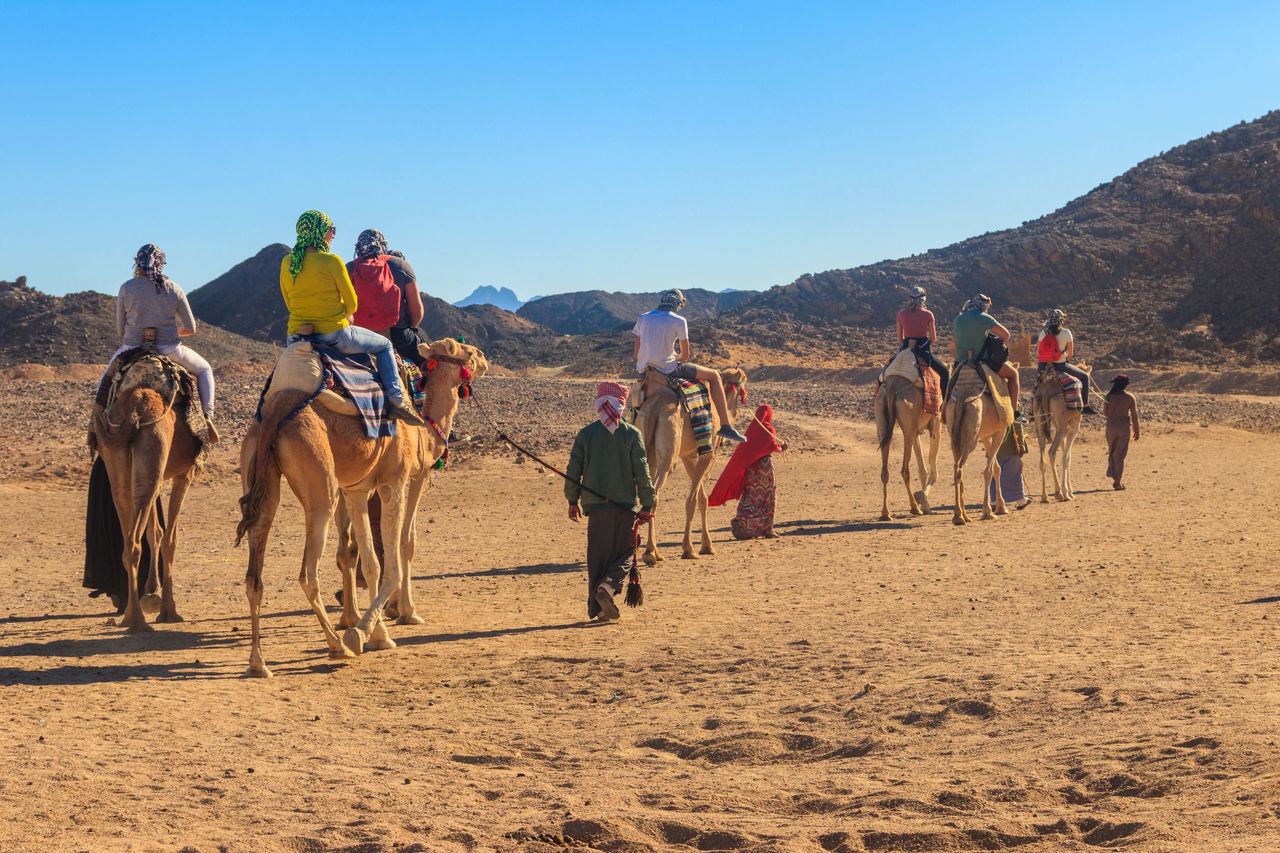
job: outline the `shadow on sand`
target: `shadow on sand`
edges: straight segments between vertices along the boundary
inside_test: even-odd
[[[1280,603],[1280,595],[1274,596],[1263,597],[1243,602],[1239,604],[1246,605],[1271,604]]]
[[[413,581],[427,581],[454,578],[477,577],[495,577],[575,573],[583,570],[583,563],[541,563],[528,565],[450,573],[442,572],[434,574],[414,576]]]
[[[595,623],[580,620],[561,624],[521,626],[478,631],[435,634],[394,638],[398,646],[411,646],[494,638],[548,631],[597,627]]]

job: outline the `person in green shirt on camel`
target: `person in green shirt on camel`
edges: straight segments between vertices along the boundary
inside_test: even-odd
[[[967,302],[963,310],[955,319],[953,327],[953,341],[957,362],[976,361],[985,364],[1005,379],[1017,422],[1025,423],[1026,419],[1020,408],[1020,382],[1018,372],[1007,360],[1007,350],[1002,357],[991,353],[987,343],[988,334],[1007,344],[1011,333],[989,313],[992,303],[990,296],[979,293]]]

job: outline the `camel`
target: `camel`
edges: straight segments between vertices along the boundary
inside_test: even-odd
[[[175,623],[184,621],[175,608],[173,576],[179,514],[189,486],[199,471],[207,427],[191,379],[182,368],[158,354],[141,355],[120,378],[117,393],[107,409],[95,404],[89,437],[90,452],[101,455],[110,481],[112,498],[120,521],[124,543],[122,558],[128,585],[125,608],[120,620],[130,633],[153,631],[143,613],[156,614],[157,623]],[[146,593],[140,599],[137,579],[144,535],[153,556],[153,569],[162,564],[163,569],[149,572]],[[155,509],[165,481],[172,481],[166,526],[162,529]]]
[[[1041,370],[1033,398],[1033,414],[1039,451],[1042,486],[1041,503],[1049,503],[1046,476],[1046,463],[1051,470],[1055,486],[1054,495],[1058,501],[1069,501],[1074,499],[1071,481],[1071,450],[1079,432],[1082,416],[1081,411],[1067,408],[1063,389],[1052,367]],[[1088,365],[1079,365],[1088,374]],[[1048,450],[1046,461],[1046,443]]]
[[[716,452],[699,455],[690,418],[677,394],[657,371],[649,370],[632,391],[631,399],[640,401],[635,410],[635,424],[642,433],[655,492],[655,518],[648,522],[644,561],[651,566],[662,560],[656,548],[656,516],[662,490],[677,461],[682,462],[691,481],[685,505],[686,513],[682,559],[696,559],[692,543],[692,526],[695,509],[700,513],[701,539],[700,555],[714,555],[707,519],[707,497],[705,482]],[[727,390],[727,403],[731,417],[736,419],[739,406],[746,395],[746,373],[738,367],[720,371]],[[711,409],[713,436],[721,425],[713,405]],[[717,437],[712,447],[718,447],[720,442]]]
[[[952,382],[951,392],[944,409],[944,422],[948,426],[954,462],[953,476],[955,509],[952,523],[959,525],[971,522],[964,503],[963,468],[970,454],[981,441],[986,453],[986,462],[983,491],[982,518],[986,520],[1008,512],[1002,493],[997,487],[997,502],[993,516],[990,493],[992,481],[1000,474],[996,452],[1013,420],[1013,408],[1002,381],[985,366],[966,362],[957,366]]]
[[[882,460],[882,511],[879,520],[886,521],[891,519],[888,505],[889,459],[895,422],[900,429],[903,439],[903,456],[901,472],[913,516],[932,512],[928,492],[937,479],[937,459],[940,442],[940,416],[924,412],[924,390],[903,376],[890,374],[876,392],[874,404],[878,439]],[[910,461],[914,451],[923,488],[915,493],[911,488]],[[927,432],[930,437],[929,465],[926,470],[920,437]]]
[[[399,423],[395,437],[366,438],[358,418],[331,409],[325,399],[308,403],[309,392],[290,390],[267,394],[259,421],[250,428],[240,454],[244,493],[237,542],[247,533],[250,547],[246,586],[251,622],[250,676],[270,677],[261,652],[260,613],[263,596],[262,573],[268,535],[279,501],[282,474],[302,506],[306,520],[306,540],[298,583],[323,629],[331,660],[345,660],[370,650],[395,648],[382,616],[387,601],[399,591],[399,624],[420,624],[412,597],[409,561],[414,553],[416,511],[431,468],[447,449],[447,436],[458,405],[460,387],[485,374],[488,364],[480,350],[450,339],[420,345],[421,355],[430,359],[423,412],[426,428]],[[371,600],[368,609],[356,620],[354,563],[344,566],[343,638],[339,639],[320,601],[317,571],[340,492],[349,511]],[[368,495],[376,489],[381,500],[383,550],[388,570],[383,573],[374,551],[368,515]]]

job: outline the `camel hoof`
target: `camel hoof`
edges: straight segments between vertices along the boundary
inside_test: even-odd
[[[643,562],[648,566],[654,566],[659,561],[659,557],[655,554],[644,553],[643,558]]]
[[[251,664],[246,673],[247,677],[262,678],[270,678],[274,675],[269,668],[262,664],[256,665]]]
[[[389,619],[394,620],[400,617],[399,609],[397,605],[389,603],[384,609],[384,616]]]
[[[155,631],[153,627],[147,623],[145,619],[140,616],[135,620],[129,620],[124,623],[127,628],[127,632],[131,634],[148,633]]]
[[[416,614],[406,614],[401,616],[396,620],[399,625],[420,625],[425,623],[426,620]]]
[[[143,613],[147,615],[154,615],[159,613],[162,608],[162,599],[160,595],[153,593],[149,593],[140,597],[140,605]]]
[[[963,517],[959,516],[953,516],[953,524],[958,526],[962,526],[968,522]]]
[[[185,619],[175,611],[167,613],[162,612],[155,620],[158,623],[172,624],[185,622]]]
[[[700,548],[699,553],[702,555],[714,555],[714,551],[711,545],[705,545]]]
[[[911,514],[914,516],[920,516],[925,514],[923,510],[919,506],[915,506],[911,508]]]
[[[343,660],[356,658],[356,654],[354,653],[344,645],[334,648],[330,648],[328,655],[329,660]]]
[[[1050,503],[1050,501],[1048,497],[1043,495],[1040,501],[1042,504],[1046,504]]]
[[[343,637],[343,645],[357,656],[363,653],[365,645],[365,636],[358,628],[353,626],[345,631]]]
[[[692,560],[697,559],[697,555],[691,550],[687,551],[683,551],[681,557],[682,559],[687,560]]]
[[[891,514],[887,512],[883,512],[879,517],[879,521],[888,521],[892,520]]]
[[[349,620],[345,615],[337,621],[337,628],[344,630],[354,628],[358,623],[358,617],[353,616]]]
[[[990,512],[984,512],[981,517],[982,520],[994,520],[998,517],[994,513]]]
[[[388,635],[377,639],[377,637],[369,639],[365,646],[365,651],[382,651],[396,648],[396,643]]]

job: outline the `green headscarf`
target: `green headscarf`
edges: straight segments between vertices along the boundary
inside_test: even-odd
[[[333,226],[332,220],[323,212],[315,210],[307,210],[299,217],[296,224],[297,241],[290,255],[289,271],[296,278],[302,267],[305,253],[308,248],[315,248],[321,251],[329,251],[330,246],[326,239],[328,232]]]

